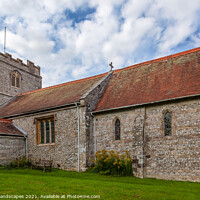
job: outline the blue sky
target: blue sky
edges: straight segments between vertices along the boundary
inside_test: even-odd
[[[0,51],[3,51],[4,27],[7,26],[7,52],[12,54],[16,58],[21,58],[25,63],[27,59],[32,61],[42,69],[43,83],[44,87],[90,76],[109,71],[109,64],[112,60],[115,69],[122,68],[136,63],[145,61],[194,48],[200,46],[200,0],[111,0],[107,1],[97,0],[36,0],[32,1],[16,0],[0,0]]]

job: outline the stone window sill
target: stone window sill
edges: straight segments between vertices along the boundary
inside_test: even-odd
[[[55,143],[50,143],[46,144],[39,144],[36,146],[55,146],[57,144]]]

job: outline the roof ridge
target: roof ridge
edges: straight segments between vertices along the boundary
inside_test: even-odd
[[[47,87],[36,90],[30,91],[25,93],[21,93],[16,96],[22,96],[33,93],[38,92],[45,90],[47,90],[53,88],[60,87],[70,84],[77,83],[82,81],[91,79],[102,76],[106,75],[108,72],[105,73],[93,76],[80,79],[76,80],[63,83]]]
[[[195,48],[181,52],[173,54],[159,58],[154,59],[147,61],[146,61],[139,63],[123,68],[115,70],[114,69],[114,74],[117,73],[121,71],[128,70],[128,69],[140,67],[140,66],[153,63],[153,62],[157,62],[169,59],[170,58],[172,58],[184,55],[195,52],[200,51],[200,47],[196,47],[198,48]]]

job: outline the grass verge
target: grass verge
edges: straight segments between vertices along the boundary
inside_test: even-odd
[[[110,200],[108,199],[121,200],[143,199],[150,200],[160,200],[164,199],[168,200],[172,199],[189,200],[196,200],[200,199],[200,183],[196,183],[175,181],[168,181],[152,179],[141,179],[133,177],[119,177],[105,176],[88,172],[82,173],[72,172],[55,169],[51,172],[43,172],[39,170],[21,169],[13,169],[11,170],[0,168],[0,197],[2,200],[1,195],[23,195],[28,198],[30,197],[25,195],[35,195],[36,199],[43,199],[40,195],[65,195],[65,199],[69,195],[91,195],[99,195],[101,199]]]

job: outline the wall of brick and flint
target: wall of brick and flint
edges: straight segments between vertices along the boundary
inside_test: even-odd
[[[25,138],[23,137],[4,136],[3,136],[0,136],[0,165],[2,166],[9,165],[12,161],[17,159],[23,156],[25,156]]]
[[[0,53],[0,104],[7,101],[17,94],[26,92],[38,89],[42,87],[42,79],[40,75],[40,68],[39,66],[35,66],[31,61],[27,61],[27,64],[25,64],[19,59],[13,59],[11,55],[6,53],[7,54],[4,54]],[[13,87],[11,84],[11,72],[13,71],[16,70],[20,73],[22,77],[21,86],[20,88]]]
[[[128,150],[134,162],[133,165],[134,175],[138,177],[146,177],[171,180],[175,180],[200,181],[200,103],[200,99],[192,100],[178,101],[175,103],[169,103],[146,107],[146,112],[144,107],[96,115],[97,151],[102,149],[119,151],[120,153],[124,153],[124,151]],[[168,109],[172,114],[172,136],[164,136],[163,119],[163,113]],[[114,135],[114,123],[116,118],[119,118],[121,122],[121,140],[115,142]]]

